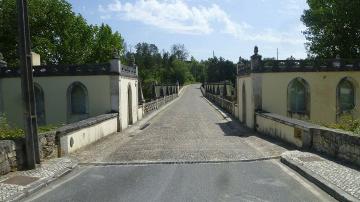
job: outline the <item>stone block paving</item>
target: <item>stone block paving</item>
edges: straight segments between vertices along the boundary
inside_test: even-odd
[[[191,85],[185,90],[183,95],[163,111],[149,121],[149,126],[143,129],[139,129],[131,132],[124,132],[113,135],[73,154],[81,163],[85,163],[146,162],[191,162],[234,161],[251,160],[275,157],[280,157],[281,152],[288,151],[281,144],[265,140],[253,132],[242,126],[239,122],[226,119],[207,102],[196,85]]]
[[[0,177],[0,201],[16,201],[28,195],[51,182],[61,176],[71,171],[77,164],[75,160],[68,158],[58,158],[45,161],[35,169],[27,171],[20,171],[12,172],[6,175]],[[29,184],[27,183],[21,183],[28,179],[32,179]],[[17,180],[14,179],[17,178]]]
[[[318,176],[322,178],[326,182],[330,183],[338,188],[342,190],[359,200],[360,200],[360,173],[357,169],[350,168],[335,162],[324,158],[312,153],[296,151],[289,151],[282,154],[282,158],[289,160],[298,166],[310,171],[310,174],[314,177]]]

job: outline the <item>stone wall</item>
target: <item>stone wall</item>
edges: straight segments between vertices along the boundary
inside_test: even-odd
[[[16,146],[14,141],[10,140],[1,140],[0,143],[0,175],[3,175],[15,170],[16,170],[17,166],[16,155]]]
[[[339,159],[342,159],[360,166],[360,136],[353,135],[352,133],[339,130],[334,130],[326,128],[327,129],[313,129],[312,133],[313,137],[312,147],[315,151],[329,155]]]
[[[58,146],[56,142],[56,131],[51,131],[45,133],[39,134],[39,140],[41,148],[40,149],[40,153],[41,159],[47,159],[54,158],[58,157]]]
[[[294,119],[272,113],[258,112],[256,115],[256,127],[257,131],[264,135],[268,135],[275,137],[291,144],[299,148],[311,150],[342,160],[352,163],[356,165],[360,166],[360,135],[356,135],[350,132],[322,127],[322,126],[299,120]]]

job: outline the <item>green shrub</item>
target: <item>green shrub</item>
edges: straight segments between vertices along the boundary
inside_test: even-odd
[[[19,128],[15,128],[10,126],[5,116],[1,115],[0,116],[0,139],[14,139],[23,138],[25,134],[24,130]],[[43,133],[47,132],[52,131],[59,127],[58,125],[47,125],[45,126],[39,126],[38,129],[38,133]]]
[[[24,137],[24,131],[21,129],[17,128],[13,128],[9,125],[7,120],[5,116],[1,116],[0,114],[0,139],[15,139],[19,138]]]
[[[355,119],[351,116],[349,115],[345,115],[347,116],[341,116],[341,117],[338,123],[328,124],[322,124],[325,126],[331,128],[344,130],[352,132],[357,135],[360,135],[360,121],[359,119]]]

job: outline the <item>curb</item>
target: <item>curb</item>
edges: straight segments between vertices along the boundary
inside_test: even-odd
[[[294,170],[302,176],[308,180],[313,183],[321,189],[336,199],[340,201],[349,202],[359,202],[359,200],[342,190],[333,184],[329,182],[320,176],[313,172],[296,162],[290,159],[285,158],[281,155],[280,161],[287,166]]]
[[[54,175],[54,176],[39,180],[38,182],[35,182],[30,186],[26,188],[18,194],[10,197],[5,200],[10,201],[19,201],[24,199],[30,196],[36,192],[46,187],[52,183],[63,177],[68,174],[78,166],[78,163],[74,163],[71,167],[67,167],[66,169],[60,171]]]

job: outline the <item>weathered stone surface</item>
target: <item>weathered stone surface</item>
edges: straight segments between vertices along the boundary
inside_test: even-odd
[[[360,165],[360,136],[355,135],[351,133],[339,130],[324,129],[320,128],[314,128],[313,131],[313,138],[312,147],[315,151],[329,155],[341,159],[348,161],[355,164]]]
[[[8,173],[11,171],[16,169],[16,149],[14,141],[8,140],[1,140],[0,143],[0,175],[3,175]]]

